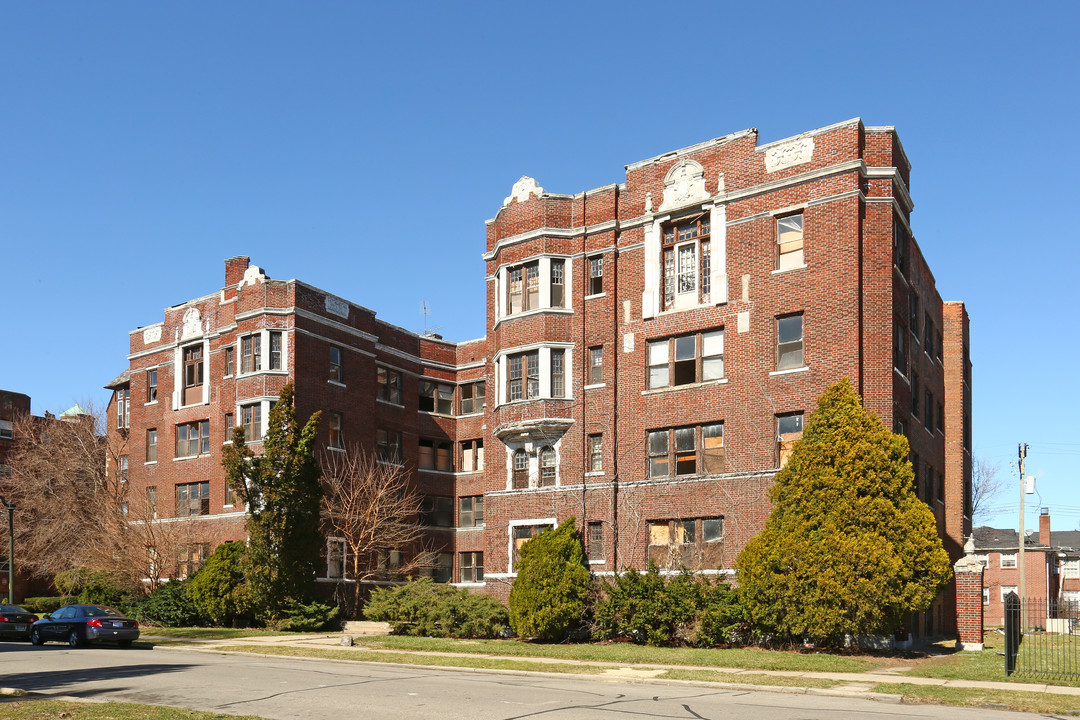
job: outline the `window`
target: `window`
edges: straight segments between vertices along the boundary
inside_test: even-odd
[[[483,552],[463,552],[459,554],[460,562],[460,575],[462,583],[482,582],[484,574],[483,561]]]
[[[147,403],[152,403],[157,402],[158,386],[157,373],[157,369],[154,369],[147,371]]]
[[[484,525],[484,497],[480,495],[460,498],[459,513],[459,527],[480,527]]]
[[[723,473],[723,423],[716,423],[697,427],[689,427],[649,431],[648,436],[648,478],[705,474]]]
[[[446,583],[450,582],[452,578],[453,562],[453,557],[451,553],[445,552],[440,552],[432,555],[428,564],[421,568],[421,575],[431,578],[434,582],[441,583]]]
[[[209,453],[209,419],[190,423],[181,424],[176,426],[176,443],[175,458],[193,457],[202,454]]]
[[[550,305],[554,308],[560,308],[564,307],[564,278],[565,264],[564,260],[559,259],[557,260],[553,259],[550,263],[550,272],[551,276],[550,285]]]
[[[224,417],[225,443],[232,443],[232,433],[235,426],[234,423],[234,413],[225,413]]]
[[[231,346],[224,349],[225,363],[225,378],[234,375],[235,361],[235,348]]]
[[[327,568],[326,577],[330,579],[341,579],[345,577],[345,560],[347,548],[345,539],[337,537],[329,537],[327,540]]]
[[[453,472],[452,451],[451,442],[426,439],[420,439],[419,446],[418,464],[421,469]]]
[[[724,378],[724,336],[723,329],[647,342],[648,386],[651,389],[691,384]]]
[[[246,442],[262,441],[263,431],[261,417],[261,404],[257,403],[256,404],[246,405],[241,408],[242,422]]]
[[[588,559],[591,561],[603,561],[604,557],[603,528],[602,522],[593,521],[588,523]]]
[[[1001,586],[1000,590],[1000,594],[1001,600],[1004,604],[1005,599],[1010,593],[1018,595],[1018,590],[1017,586]]]
[[[589,347],[589,367],[588,384],[599,384],[603,382],[603,346]]]
[[[203,374],[203,350],[202,345],[195,345],[183,349],[182,355],[183,361],[183,390],[182,405],[201,404],[203,395],[202,388],[204,379]]]
[[[588,295],[597,295],[603,293],[603,256],[596,256],[588,259],[589,271]]]
[[[778,371],[804,367],[803,328],[803,314],[795,314],[776,318],[777,334],[777,363],[776,367]]]
[[[900,373],[906,377],[908,373],[907,338],[907,329],[898,316],[894,318],[893,333],[893,342],[894,366]]]
[[[236,489],[226,480],[223,505],[227,507],[232,507],[237,504],[238,496]]]
[[[130,398],[128,388],[124,387],[115,392],[117,422],[116,429],[125,429],[129,427]]]
[[[938,362],[942,362],[943,343],[943,339],[942,334],[939,330],[936,334],[935,351],[935,357]]]
[[[379,461],[397,464],[402,463],[401,448],[401,432],[381,429],[377,429],[377,457]]]
[[[520,525],[512,526],[512,566],[519,563],[521,547],[529,540],[544,531],[552,529],[553,525],[549,524],[539,524],[537,525]]]
[[[923,321],[924,339],[923,338],[924,351],[928,357],[934,357],[934,342],[935,334],[933,322],[929,313],[925,313]]]
[[[897,216],[894,216],[893,229],[893,262],[903,275],[907,270],[907,248],[909,237],[906,227]]]
[[[129,476],[129,457],[125,455],[118,458],[118,478],[120,482],[124,483],[128,482]]]
[[[942,404],[938,402],[937,409],[937,430],[943,432],[944,432],[944,409]]]
[[[184,517],[206,515],[210,515],[209,502],[209,481],[176,485],[176,517]]]
[[[539,396],[539,351],[533,351],[514,355],[508,357],[508,376],[507,398],[511,401],[534,398]]]
[[[419,385],[419,410],[447,415],[453,415],[453,386],[424,380],[420,380]]]
[[[589,436],[588,440],[589,446],[589,472],[603,472],[602,441],[602,434],[594,434]]]
[[[261,341],[262,339],[260,334],[254,334],[241,338],[241,373],[251,373],[261,370]]]
[[[377,367],[377,376],[378,392],[377,396],[379,400],[397,405],[403,405],[402,382],[402,373],[398,371],[383,367]]]
[[[1063,590],[1061,600],[1061,609],[1074,615],[1080,610],[1080,591],[1076,590]]]
[[[924,390],[924,404],[923,408],[924,412],[924,424],[927,429],[932,431],[934,426],[933,416],[935,405],[932,393],[928,390]]]
[[[422,496],[419,521],[423,525],[439,527],[453,527],[453,498],[438,496]]]
[[[1017,568],[1017,553],[1000,553],[1000,568]]]
[[[551,396],[554,398],[561,398],[565,397],[565,380],[564,361],[565,351],[562,349],[552,349],[550,352],[551,364]]]
[[[909,324],[911,333],[915,342],[919,342],[919,297],[914,291],[910,291],[908,296],[909,304]]]
[[[343,426],[343,421],[342,414],[337,412],[329,412],[329,447],[336,449],[344,449]]]
[[[392,549],[382,549],[378,551],[378,557],[377,559],[379,572],[384,579],[400,577],[401,561],[401,551]],[[430,576],[430,567],[428,573]]]
[[[194,544],[184,544],[177,546],[177,568],[176,575],[177,579],[184,579],[195,573],[202,565],[209,553],[209,545],[206,543],[198,543]]]
[[[461,472],[479,472],[484,470],[484,454],[483,439],[465,441],[461,442],[462,460]]]
[[[663,227],[661,236],[662,294],[662,309],[669,310],[679,307],[709,302],[710,290],[710,220],[707,213]]]
[[[556,484],[556,454],[553,448],[549,446],[546,446],[540,450],[540,486],[552,486]]]
[[[719,568],[723,566],[723,517],[685,519],[657,520],[649,522],[648,559],[662,569],[675,570],[681,568],[698,570]]]
[[[1065,578],[1080,578],[1080,560],[1076,559],[1062,561],[1062,576]]]
[[[270,351],[269,356],[269,370],[281,370],[283,366],[282,361],[282,331],[269,331],[269,338]]]
[[[13,439],[13,422],[9,420],[0,420],[0,439]]]
[[[786,270],[803,266],[804,262],[803,249],[803,213],[777,218],[777,245],[778,249],[777,264],[777,270]]]
[[[145,462],[157,462],[157,429],[148,429],[146,432],[146,443]]]
[[[525,449],[518,449],[514,451],[512,459],[513,466],[512,475],[512,489],[524,489],[529,487],[528,457]]]
[[[802,437],[803,429],[803,412],[776,415],[777,437],[777,467],[783,467],[786,463],[792,452],[794,444]]]
[[[461,399],[460,402],[462,415],[480,412],[486,407],[485,398],[485,381],[463,384],[460,388]]]
[[[146,508],[148,517],[153,518],[157,518],[157,499],[156,486],[148,486],[145,491],[146,497]]]
[[[911,413],[914,418],[918,419],[921,415],[919,407],[919,377],[917,372],[912,368],[910,379],[911,407]]]
[[[333,382],[344,383],[344,378],[342,358],[342,348],[335,346],[330,346],[328,350],[328,379]]]

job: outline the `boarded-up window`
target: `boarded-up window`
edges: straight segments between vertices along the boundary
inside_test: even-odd
[[[675,570],[682,568],[693,570],[715,569],[723,567],[723,517],[650,521],[649,527],[648,559],[662,569]]]
[[[528,488],[528,456],[525,450],[519,449],[513,453],[512,487],[515,489],[521,489]]]
[[[777,423],[777,467],[783,467],[790,456],[795,443],[802,437],[803,427],[803,416],[801,412],[778,415],[776,419]]]
[[[715,474],[724,472],[724,457],[723,426],[722,422],[710,425],[703,426],[702,433],[704,473]]]
[[[803,216],[801,213],[777,219],[777,231],[778,253],[777,269],[784,270],[803,266]]]

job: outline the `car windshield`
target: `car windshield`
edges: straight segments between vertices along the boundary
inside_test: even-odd
[[[10,605],[0,605],[0,613],[23,613],[27,612],[25,609],[18,606]]]
[[[112,608],[104,606],[88,606],[84,607],[84,615],[91,618],[113,616],[121,616],[121,613]]]

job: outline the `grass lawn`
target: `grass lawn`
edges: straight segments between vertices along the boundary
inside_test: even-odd
[[[460,640],[398,636],[356,637],[357,645],[390,650],[437,651],[469,654],[532,657],[639,664],[690,665],[721,668],[742,668],[746,669],[833,672],[865,672],[881,666],[896,663],[894,659],[863,656],[851,656],[823,653],[765,650],[750,648],[712,649],[680,648],[657,648],[626,643],[596,644],[550,644],[530,643],[513,640]]]
[[[1065,714],[1076,715],[1080,714],[1080,697],[1012,691],[932,686],[920,686],[905,684],[879,684],[873,689],[878,692],[902,695],[904,704],[937,704],[998,709],[1009,709],[1023,712],[1061,715]]]
[[[1065,686],[1080,687],[1080,680],[1045,678],[1018,672],[1006,678],[1004,671],[1004,657],[1000,653],[1004,653],[1004,637],[995,633],[989,633],[984,636],[984,651],[944,652],[944,644],[942,644],[943,654],[938,657],[929,658],[907,674],[916,676],[953,679],[1025,683],[1040,683]],[[1027,639],[1021,646],[1020,667],[1025,659],[1025,644],[1029,652],[1034,649],[1034,643],[1028,640],[1046,641],[1045,637]]]
[[[0,701],[0,715],[6,720],[191,720],[262,720],[257,716],[248,715],[242,716],[229,715],[165,707],[122,703],[86,703],[52,700],[19,700],[15,701]]]
[[[143,637],[149,636],[166,637],[186,639],[225,639],[262,636],[302,635],[305,633],[294,633],[262,629],[242,628],[244,629],[208,627],[159,627],[141,626],[141,633]]]

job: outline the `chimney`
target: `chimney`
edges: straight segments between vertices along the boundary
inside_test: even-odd
[[[1051,546],[1050,520],[1049,509],[1044,507],[1042,508],[1040,513],[1039,536],[1039,544],[1045,546]]]
[[[240,255],[226,260],[225,287],[234,287],[242,280],[249,265],[250,257]]]

